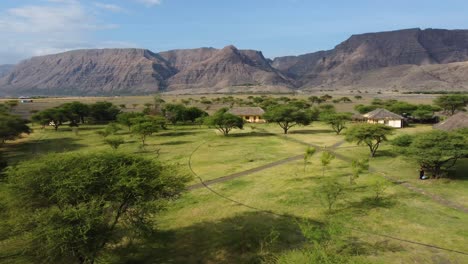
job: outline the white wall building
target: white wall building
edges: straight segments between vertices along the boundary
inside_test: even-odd
[[[401,128],[403,127],[403,123],[404,117],[389,111],[388,110],[380,108],[363,115],[367,120],[368,123],[377,124],[384,124],[391,127],[397,128]]]

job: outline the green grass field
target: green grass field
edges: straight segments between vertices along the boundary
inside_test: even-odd
[[[215,129],[195,126],[169,126],[169,130],[162,130],[150,137],[146,147],[142,149],[138,138],[133,136],[124,128],[118,134],[127,142],[116,151],[136,154],[174,164],[182,174],[191,174],[189,158],[194,172],[204,180],[211,180],[227,175],[248,170],[287,158],[303,154],[309,144],[332,150],[346,159],[337,158],[324,170],[320,162],[321,148],[312,156],[304,171],[304,161],[299,159],[210,186],[212,190],[201,188],[185,192],[180,199],[171,203],[161,215],[155,216],[158,232],[149,240],[128,248],[125,252],[115,252],[115,257],[109,262],[122,263],[252,263],[269,262],[276,257],[286,254],[296,255],[298,249],[307,247],[307,243],[298,226],[299,219],[320,223],[328,219],[338,221],[345,231],[343,237],[356,257],[375,263],[468,263],[468,214],[431,198],[431,194],[468,208],[468,160],[460,160],[457,165],[457,174],[454,178],[423,181],[418,180],[418,168],[414,161],[393,154],[392,147],[386,143],[381,146],[377,156],[370,161],[371,172],[361,175],[353,186],[349,184],[349,177],[352,171],[349,159],[368,157],[368,148],[344,142],[344,136],[336,134],[324,124],[316,122],[306,127],[293,127],[288,135],[281,134],[281,129],[274,124],[248,125],[242,130],[236,130],[228,137],[221,136]],[[49,127],[42,129],[35,126],[32,134],[22,139],[6,144],[4,151],[12,164],[52,152],[88,152],[113,151],[96,132],[104,126],[83,125],[76,131],[64,126],[55,131]],[[332,212],[328,212],[321,195],[322,184],[332,178],[346,187],[344,197],[338,201]],[[415,134],[433,129],[427,124],[396,130],[395,136],[401,134]],[[374,200],[376,183],[384,184],[386,188],[380,201]],[[384,175],[418,188],[425,193],[412,190],[402,184],[396,184],[384,179]],[[0,243],[0,256],[6,255],[13,244],[3,247]],[[405,240],[450,249],[444,250],[400,240]],[[194,177],[189,185],[197,184],[200,180]],[[140,96],[141,103],[149,98]]]

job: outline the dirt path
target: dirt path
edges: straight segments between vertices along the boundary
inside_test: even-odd
[[[448,207],[467,213],[468,213],[468,208],[464,206],[446,199],[438,195],[434,194],[422,189],[415,186],[407,182],[405,182],[390,176],[386,173],[382,172],[371,166],[370,165],[369,170],[371,172],[377,173],[381,175],[386,179],[395,184],[401,185],[410,190],[425,196],[442,205]],[[345,142],[341,141],[334,145],[329,149],[336,157],[344,161],[352,162],[352,159],[336,152],[332,151]],[[312,146],[316,146],[300,140],[295,139],[287,138],[289,140],[306,145]]]
[[[304,158],[304,153],[299,155],[293,156],[288,158],[277,161],[270,163],[254,168],[244,171],[224,176],[215,179],[203,181],[203,183],[199,183],[188,187],[188,190],[193,190],[202,188],[208,185],[225,182],[233,179],[245,176],[264,170],[268,169],[294,161],[300,160]],[[344,140],[336,143],[329,148],[331,150],[335,149],[344,143]],[[308,144],[308,146],[315,147],[319,152],[323,149],[322,147],[314,144]],[[296,141],[301,144],[304,144],[304,142]]]
[[[197,184],[189,186],[187,190],[193,190],[202,188],[209,185],[225,182],[234,179],[245,176],[291,162],[302,159],[305,155],[301,154],[277,161],[244,171],[228,175],[218,178],[201,182]],[[417,187],[407,182],[401,181],[382,172],[371,166],[369,168],[370,172],[378,173],[391,182],[402,186],[414,192],[421,194],[442,205],[448,207],[467,213],[468,213],[468,208],[464,206],[448,200],[440,196]],[[327,148],[327,150],[333,153],[338,158],[344,161],[352,162],[352,159],[333,151],[346,142],[343,140],[338,142]],[[318,145],[309,143],[283,135],[275,135],[289,141],[316,148],[319,151],[323,150],[323,147]]]

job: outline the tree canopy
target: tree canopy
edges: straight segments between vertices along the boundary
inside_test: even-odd
[[[393,128],[382,124],[375,124],[361,123],[363,124],[358,124],[351,127],[346,131],[346,135],[345,139],[349,142],[355,142],[359,145],[364,144],[368,146],[370,151],[370,156],[374,157],[380,145],[383,141],[387,141],[387,137],[393,133]]]
[[[116,120],[117,116],[120,112],[120,109],[116,106],[109,102],[97,102],[95,103],[90,105],[89,112],[89,117],[91,118],[92,122],[101,123],[109,122],[114,121]]]
[[[57,131],[60,126],[64,123],[68,121],[67,116],[65,110],[59,107],[54,107],[56,108],[52,108],[44,110],[33,115],[32,118],[33,121],[38,123],[43,126],[50,124],[53,126],[56,131]]]
[[[21,117],[5,113],[0,112],[0,144],[4,143],[8,140],[14,140],[20,137],[24,133],[28,134],[32,131],[27,124],[27,120],[22,119]]]
[[[139,136],[142,142],[142,146],[144,146],[145,145],[146,137],[158,132],[161,127],[161,119],[150,116],[144,116],[142,117],[138,117],[131,120],[133,124],[131,128],[132,132],[133,133]],[[165,122],[164,118],[162,122]]]
[[[320,114],[320,120],[331,126],[331,127],[335,132],[335,133],[339,135],[346,127],[347,123],[352,120],[352,113],[340,112],[324,112]]]
[[[205,118],[204,121],[205,125],[209,126],[214,127],[226,136],[234,128],[243,129],[244,121],[242,118],[233,114],[229,113],[227,108],[223,108],[218,111],[212,115]]]
[[[318,111],[310,110],[306,110],[290,105],[279,105],[269,108],[262,117],[267,121],[277,123],[283,130],[286,135],[291,127],[299,125],[309,125],[312,121],[316,119],[318,115]]]
[[[192,122],[192,123],[198,118],[207,116],[208,114],[204,111],[196,107],[186,107],[185,105],[181,104],[166,104],[163,109],[163,113],[166,119],[174,125],[179,122]]]
[[[453,167],[460,158],[468,157],[468,137],[462,133],[447,132],[443,131],[435,130],[430,132],[419,134],[415,136],[403,135],[396,138],[392,141],[393,145],[397,146],[400,152],[408,156],[417,161],[422,168],[432,173],[434,177],[440,176],[444,170]]]
[[[27,161],[7,170],[6,189],[14,199],[5,200],[9,218],[1,220],[11,227],[11,232],[22,237],[23,246],[20,254],[37,263],[93,263],[105,254],[106,249],[118,247],[120,242],[152,228],[148,219],[163,208],[165,201],[176,198],[184,190],[188,177],[179,175],[172,168],[142,157],[107,152],[96,154],[54,154]]]
[[[440,107],[450,115],[454,115],[457,111],[464,110],[465,108],[468,104],[468,96],[460,94],[455,94],[453,95],[443,95],[435,99],[434,102],[436,105]]]

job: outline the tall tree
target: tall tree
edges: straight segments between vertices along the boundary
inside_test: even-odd
[[[182,104],[167,104],[163,106],[162,112],[165,118],[174,125],[178,122],[185,122],[186,120],[186,112],[187,108]]]
[[[132,128],[132,133],[133,133],[139,136],[141,141],[142,141],[142,146],[145,146],[146,138],[151,135],[159,131],[161,125],[159,120],[153,117],[149,116],[143,116],[145,117],[140,117],[132,119],[133,124],[131,130]]]
[[[435,177],[441,176],[444,170],[453,167],[459,159],[468,157],[468,137],[462,133],[457,133],[434,130],[430,132],[419,134],[415,136],[401,136],[395,139],[394,140],[394,145],[398,146],[401,152],[417,161],[421,167],[430,172]]]
[[[283,130],[286,135],[291,127],[299,125],[309,125],[316,117],[316,112],[312,112],[311,110],[307,111],[290,105],[277,105],[279,106],[274,106],[268,109],[263,116],[266,121],[271,122],[277,123]]]
[[[350,113],[344,113],[342,112],[338,113],[334,112],[328,113],[330,112],[325,112],[322,114],[321,112],[320,116],[320,120],[331,126],[334,131],[338,135],[345,129],[347,124],[352,118],[352,114]]]
[[[52,125],[56,131],[57,131],[60,126],[64,123],[68,121],[67,116],[63,108],[56,107],[52,108],[41,111],[37,113],[32,116],[32,120],[44,126],[48,124]]]
[[[358,124],[351,127],[346,131],[346,135],[345,139],[349,142],[357,142],[358,145],[364,144],[368,146],[370,151],[370,156],[374,157],[379,147],[382,142],[387,141],[387,137],[393,133],[393,128],[382,124],[372,124],[364,123],[362,124]]]
[[[144,115],[143,113],[135,112],[125,112],[117,115],[117,122],[122,125],[128,127],[129,132],[130,131],[133,124],[132,120],[136,118],[143,117]]]
[[[60,106],[60,108],[64,109],[65,113],[70,121],[71,122],[76,124],[81,123],[81,124],[85,123],[85,119],[90,113],[90,109],[89,105],[76,101],[75,102],[67,103]]]
[[[1,220],[12,225],[25,244],[20,253],[30,258],[32,263],[94,263],[102,257],[107,249],[116,249],[122,241],[138,234],[137,230],[151,229],[148,219],[156,214],[167,200],[176,198],[183,190],[188,178],[180,175],[171,168],[151,160],[140,157],[115,153],[80,154],[55,154],[21,163],[13,168],[7,170],[7,185],[3,186],[15,199],[6,200],[9,218]]]
[[[109,102],[97,102],[95,103],[90,105],[90,109],[89,109],[91,121],[98,123],[105,123],[109,122],[114,121],[116,120],[117,116],[121,111],[118,107]]]
[[[455,112],[460,110],[464,110],[465,108],[468,104],[468,96],[460,94],[456,94],[452,95],[444,95],[437,98],[434,101],[435,104],[451,115],[455,114]]]
[[[27,125],[27,121],[18,116],[12,115],[5,113],[0,113],[0,144],[4,144],[8,140],[14,140],[20,137],[22,133],[29,134],[31,131],[30,127]]]
[[[218,111],[211,116],[204,118],[204,121],[205,125],[209,126],[214,127],[221,132],[226,137],[233,128],[243,129],[244,124],[244,120],[240,117],[237,116],[230,113],[229,113],[227,108],[223,108]]]

